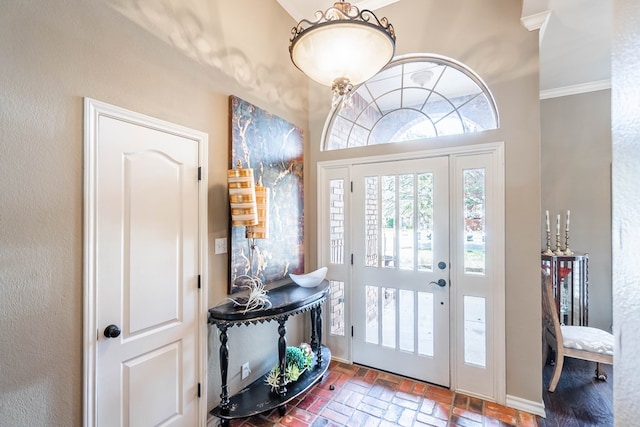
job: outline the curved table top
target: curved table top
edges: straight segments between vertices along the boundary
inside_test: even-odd
[[[266,309],[253,310],[245,312],[243,307],[235,305],[232,301],[223,303],[209,309],[208,322],[211,324],[232,324],[254,323],[268,321],[281,317],[300,313],[308,310],[324,302],[329,292],[330,285],[328,280],[324,280],[321,284],[313,288],[303,288],[292,282],[268,290],[268,296],[271,303],[271,307]],[[242,292],[237,295],[242,296]]]

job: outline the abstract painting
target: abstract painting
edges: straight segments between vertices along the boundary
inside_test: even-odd
[[[243,276],[250,275],[257,276],[266,284],[286,278],[289,273],[300,274],[304,269],[303,152],[304,144],[302,130],[285,120],[270,113],[235,96],[230,96],[230,119],[231,141],[229,167],[234,169],[240,160],[243,168],[249,167],[253,169],[256,181],[261,180],[263,185],[269,189],[268,213],[269,236],[265,239],[246,239],[246,227],[231,227],[230,233],[231,239],[229,294],[239,291]]]

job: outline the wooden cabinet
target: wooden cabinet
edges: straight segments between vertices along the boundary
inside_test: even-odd
[[[552,278],[553,292],[559,317],[561,323],[567,325],[575,325],[588,326],[588,267],[589,255],[585,253],[583,254],[576,253],[572,255],[542,255],[542,267]]]
[[[326,279],[316,288],[302,288],[292,282],[268,291],[271,307],[261,310],[254,310],[244,313],[243,309],[230,302],[209,309],[209,323],[216,326],[220,332],[220,369],[222,384],[221,403],[211,411],[212,415],[221,418],[223,426],[227,426],[232,419],[243,418],[278,408],[281,415],[285,413],[287,403],[300,394],[306,391],[326,373],[331,359],[330,349],[322,345],[322,307],[329,293],[329,283]],[[284,369],[281,368],[280,385],[276,391],[271,391],[271,387],[265,382],[268,373],[258,379],[234,396],[230,396],[227,382],[228,364],[230,355],[227,343],[228,339],[228,329],[236,325],[247,325],[275,321],[279,324],[276,333],[279,365],[284,368],[286,351],[286,324],[288,317],[309,311],[311,319],[311,337],[310,344],[316,356],[313,365],[302,374],[297,381],[284,385]]]

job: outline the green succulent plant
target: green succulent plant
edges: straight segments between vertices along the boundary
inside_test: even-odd
[[[286,362],[287,366],[289,365],[293,365],[300,369],[305,369],[307,361],[301,349],[297,347],[287,347],[286,352]]]
[[[313,353],[310,346],[304,343],[297,347],[287,347],[285,357],[285,384],[296,381],[305,370],[311,367],[313,360]],[[279,387],[280,368],[277,364],[269,373],[264,381],[271,386],[272,391],[275,391]]]

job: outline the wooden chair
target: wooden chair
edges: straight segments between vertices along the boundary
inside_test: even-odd
[[[548,390],[554,392],[561,374],[565,356],[596,362],[596,377],[601,380],[606,380],[607,376],[602,368],[601,363],[613,365],[614,339],[612,334],[603,330],[586,326],[577,326],[561,325],[559,319],[553,294],[551,277],[543,271],[542,276],[542,303],[543,325],[543,364],[547,359],[548,348],[551,347],[555,353],[555,369]]]

